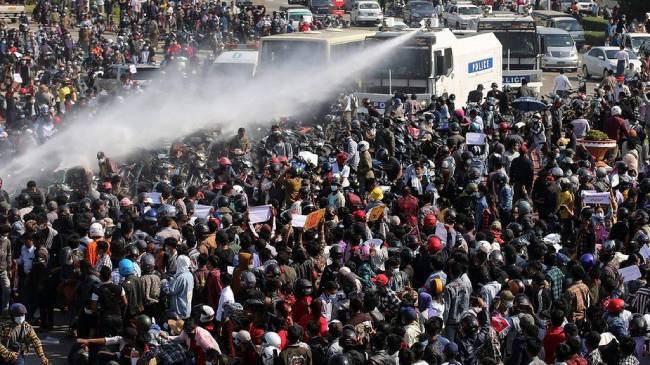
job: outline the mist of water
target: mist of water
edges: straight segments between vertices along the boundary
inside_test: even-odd
[[[24,185],[28,179],[36,179],[52,172],[52,167],[65,168],[80,165],[94,168],[96,164],[95,156],[97,151],[104,151],[108,156],[119,158],[142,148],[154,148],[159,141],[179,138],[205,128],[221,128],[226,134],[240,127],[269,120],[276,117],[295,115],[329,98],[360,73],[368,69],[418,32],[413,31],[326,64],[311,65],[300,63],[301,55],[296,55],[295,65],[247,82],[212,78],[189,82],[185,80],[166,80],[159,86],[151,87],[142,94],[103,108],[93,119],[79,120],[43,144],[23,155],[17,157],[0,168],[0,175],[10,191]]]

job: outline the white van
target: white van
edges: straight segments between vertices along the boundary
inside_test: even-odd
[[[236,50],[234,51],[228,51],[224,52],[215,59],[212,70],[216,75],[232,78],[248,80],[253,78],[256,72],[258,60],[258,51],[248,50]]]
[[[576,44],[570,33],[564,30],[557,28],[541,27],[537,27],[537,31],[542,55],[542,69],[567,69],[575,71],[578,67],[578,53],[576,48]]]
[[[279,8],[280,12],[286,13],[287,21],[292,23],[296,30],[300,22],[301,18],[306,22],[311,24],[313,21],[313,13],[307,7],[299,5],[284,5]]]

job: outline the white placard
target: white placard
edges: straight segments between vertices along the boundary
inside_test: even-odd
[[[581,193],[584,204],[601,204],[610,205],[610,192],[599,192],[592,190],[587,191],[582,191]]]
[[[249,222],[253,224],[268,221],[271,217],[271,211],[272,205],[263,205],[259,206],[249,207]]]
[[[19,73],[15,73],[13,76],[13,81],[17,83],[22,84],[23,80],[20,74]]]
[[[162,203],[162,200],[161,193],[155,192],[148,192],[146,193],[145,194],[145,198],[151,198],[152,201],[154,205],[158,205]]]
[[[639,251],[640,255],[647,261],[650,257],[650,247],[647,246],[649,245],[644,244]]]
[[[486,135],[482,133],[476,133],[470,132],[466,134],[466,144],[469,145],[485,145]]]
[[[227,266],[227,270],[228,274],[232,275],[234,271],[235,268],[232,266]]]
[[[641,273],[638,266],[637,265],[634,265],[623,268],[619,268],[618,273],[622,276],[624,284],[626,282],[627,282],[641,278]]]
[[[201,218],[205,219],[206,218],[210,215],[210,213],[213,208],[212,206],[206,205],[196,204],[195,207],[193,215],[194,217]]]
[[[363,244],[376,249],[379,249],[383,243],[383,240],[379,239],[371,239],[364,242],[365,243]]]
[[[129,67],[129,71],[131,74],[135,74],[137,73],[137,69],[135,65],[134,64],[130,64]]]
[[[299,228],[303,228],[305,224],[307,216],[308,215],[304,215],[294,214],[292,216],[291,226],[294,227]]]

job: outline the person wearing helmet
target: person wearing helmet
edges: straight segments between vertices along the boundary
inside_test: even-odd
[[[618,298],[612,298],[607,301],[606,306],[607,312],[604,317],[610,332],[619,340],[623,337],[629,335],[628,330],[628,323],[632,316],[632,315],[629,311],[625,309],[625,300]]]
[[[275,332],[266,332],[263,337],[262,341],[261,352],[260,354],[263,365],[276,365],[276,361],[279,357],[281,344],[281,339],[279,335]]]
[[[215,183],[219,184],[232,184],[237,177],[236,171],[232,168],[232,163],[228,157],[223,156],[218,159],[219,166],[215,169],[213,174]]]
[[[294,294],[296,298],[296,302],[293,308],[292,316],[296,321],[306,314],[309,313],[309,308],[311,304],[312,300],[313,288],[311,281],[304,279],[298,279],[294,284]]]
[[[248,272],[252,273],[254,266],[254,256],[250,252],[239,252],[237,266],[234,270],[233,273],[232,289],[236,298],[241,298],[246,288],[243,286],[244,282],[242,278],[243,273]]]
[[[455,343],[458,344],[458,353],[461,364],[475,364],[479,363],[478,355],[479,357],[479,348],[484,349],[490,353],[496,353],[494,349],[489,349],[493,344],[490,343],[490,321],[484,301],[480,298],[475,298],[475,306],[480,310],[476,316],[473,312],[464,313],[460,320],[458,337],[456,337]]]
[[[376,156],[378,160],[383,161],[383,157],[386,159],[390,156],[395,156],[395,136],[391,129],[391,125],[392,123],[390,119],[386,118],[383,123],[381,128],[376,132],[375,140],[376,152]],[[387,155],[385,157],[380,155],[379,151],[383,149]]]
[[[513,192],[511,187],[508,182],[508,178],[505,173],[501,173],[495,174],[493,179],[497,198],[497,206],[499,214],[499,219],[503,225],[507,225],[510,222],[512,209],[513,209]]]
[[[617,141],[621,141],[623,137],[627,137],[628,131],[625,119],[621,116],[622,112],[620,106],[613,106],[610,111],[610,115],[605,121],[603,125],[603,131],[607,134],[609,138]],[[616,157],[619,149],[609,150],[608,157]]]
[[[5,323],[2,327],[2,334],[0,338],[3,344],[0,348],[0,353],[3,363],[10,364],[25,364],[24,356],[32,347],[43,365],[48,365],[49,363],[40,340],[34,329],[25,319],[27,312],[26,307],[20,303],[13,303],[9,309],[12,320]]]

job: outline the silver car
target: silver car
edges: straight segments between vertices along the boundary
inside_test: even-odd
[[[542,60],[542,69],[567,69],[576,71],[579,66],[578,54],[574,40],[568,32],[564,30],[556,28],[541,27],[537,27],[537,31],[540,39],[540,45],[543,53]]]

